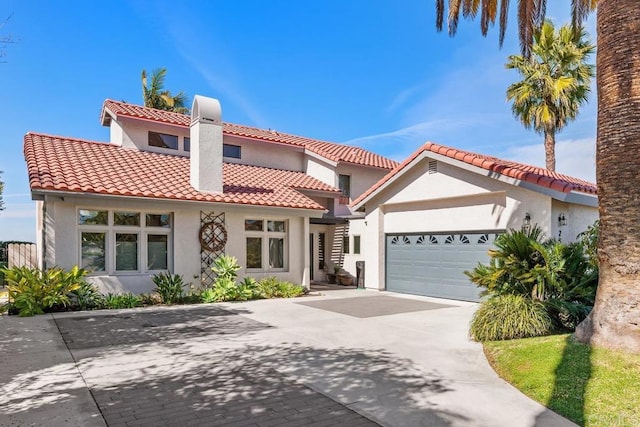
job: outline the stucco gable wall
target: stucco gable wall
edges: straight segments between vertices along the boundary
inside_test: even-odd
[[[200,211],[220,213],[225,212],[226,227],[228,238],[225,250],[227,254],[237,257],[242,268],[239,272],[239,280],[248,277],[259,278],[273,276],[296,283],[308,285],[308,251],[298,249],[308,244],[308,218],[297,210],[207,204],[108,198],[67,197],[62,200],[58,198],[49,198],[44,216],[46,224],[46,266],[50,267],[55,265],[68,269],[80,263],[80,232],[77,223],[77,209],[95,209],[161,213],[171,212],[173,216],[172,241],[171,248],[173,264],[171,271],[184,277],[185,282],[200,283],[195,277],[200,275],[200,246],[199,241]],[[274,219],[287,221],[288,231],[287,239],[288,267],[285,272],[249,272],[245,271],[246,260],[244,219]],[[150,292],[153,288],[151,274],[139,273],[117,273],[112,275],[104,274],[93,274],[89,276],[89,281],[97,285],[102,292],[122,292],[131,291],[135,293]]]
[[[437,173],[428,173],[428,160],[424,159],[369,202],[366,206],[380,205],[385,215],[385,232],[406,232],[412,229],[417,230],[443,231],[460,230],[481,230],[519,228],[526,213],[530,214],[533,223],[538,223],[546,233],[550,233],[551,197],[484,176],[441,162],[437,163]]]

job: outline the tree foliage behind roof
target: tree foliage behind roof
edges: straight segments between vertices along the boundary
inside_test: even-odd
[[[153,70],[150,81],[148,82],[146,70],[143,69],[141,76],[143,95],[143,102],[146,107],[186,114],[190,111],[186,106],[188,100],[186,94],[181,91],[174,96],[168,90],[164,89],[164,85],[167,71],[165,67]]]

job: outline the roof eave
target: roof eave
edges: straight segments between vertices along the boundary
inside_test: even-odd
[[[122,199],[140,201],[158,201],[170,203],[184,203],[201,204],[223,206],[228,206],[271,209],[278,209],[299,211],[310,213],[309,217],[323,217],[321,216],[329,211],[320,205],[316,208],[302,208],[290,206],[276,206],[252,204],[198,200],[170,198],[163,198],[109,194],[81,191],[71,191],[40,188],[31,189],[31,196],[32,200],[44,200],[46,196],[67,197],[86,197],[100,199]]]
[[[109,126],[111,121],[111,120],[116,119],[117,115],[112,112],[106,105],[103,105],[103,107],[101,113],[101,125],[104,126]]]

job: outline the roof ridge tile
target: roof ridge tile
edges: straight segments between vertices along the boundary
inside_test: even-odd
[[[516,179],[565,193],[573,191],[597,195],[597,184],[556,172],[551,172],[544,168],[489,156],[445,146],[428,141],[419,148],[402,163],[392,170],[353,202],[351,206],[357,206],[368,198],[387,182],[404,169],[420,155],[426,152],[436,153],[464,163]]]

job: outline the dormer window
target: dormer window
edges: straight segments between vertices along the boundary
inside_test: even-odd
[[[241,146],[234,145],[228,144],[223,144],[223,157],[240,159],[241,157]]]
[[[178,136],[149,131],[148,134],[148,145],[154,147],[176,150],[178,149]]]

